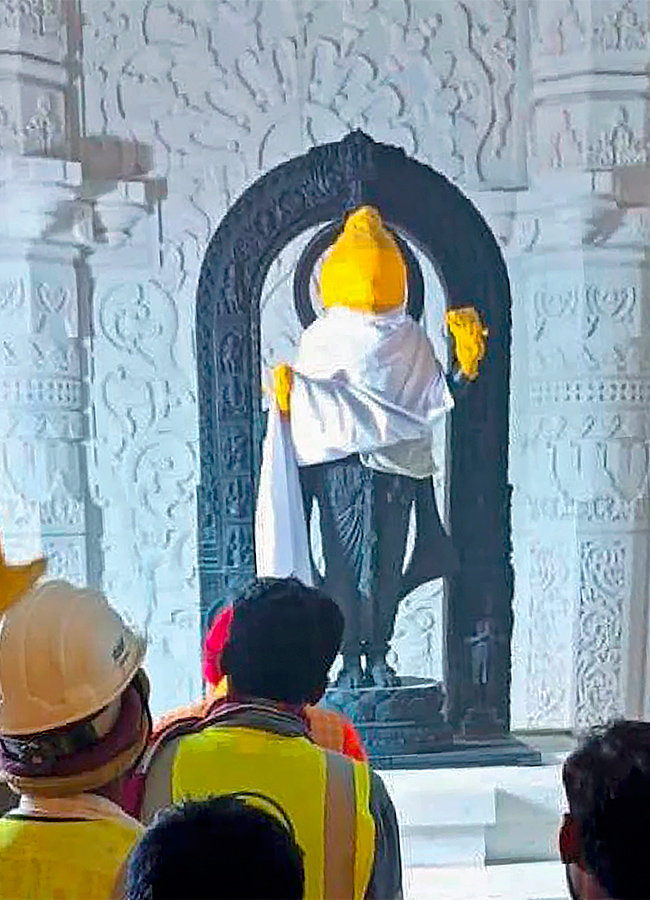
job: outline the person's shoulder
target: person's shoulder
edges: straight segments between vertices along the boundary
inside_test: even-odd
[[[162,715],[155,720],[153,727],[150,743],[154,743],[157,739],[183,722],[200,720],[206,713],[209,707],[210,703],[208,699],[203,699],[190,705],[178,708]]]

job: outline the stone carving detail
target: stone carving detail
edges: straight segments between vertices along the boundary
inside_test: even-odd
[[[88,113],[96,131],[134,129],[134,121],[149,129],[149,108],[154,110],[152,138],[163,147],[175,167],[185,157],[187,145],[195,148],[195,171],[182,175],[185,205],[200,234],[208,235],[217,215],[235,199],[249,177],[314,143],[331,140],[352,127],[364,127],[463,180],[483,182],[521,180],[523,171],[512,164],[519,159],[515,86],[517,16],[515,0],[475,0],[432,5],[428,2],[376,4],[361,10],[350,0],[335,7],[317,5],[305,15],[300,4],[283,3],[284,16],[271,16],[268,9],[243,2],[136,3],[119,0],[107,9],[89,5],[84,46],[88,81],[93,86]]]
[[[584,0],[555,0],[535,0],[534,7],[535,13],[534,20],[539,48],[544,55],[559,56],[589,50],[593,53],[607,54],[616,53],[635,53],[647,51],[650,41],[650,21],[646,4],[635,0],[620,0],[610,5],[610,9],[599,14],[599,8],[592,5],[593,16],[584,15],[585,7]]]
[[[19,138],[20,132],[20,128],[11,109],[0,103],[0,149],[7,151],[19,151],[21,142]]]
[[[60,285],[52,285],[45,283],[39,283],[36,288],[36,293],[38,309],[38,315],[35,327],[37,333],[43,331],[49,319],[61,316],[65,312],[70,316],[71,309],[65,307],[70,305],[71,295],[70,290]]]
[[[70,538],[58,539],[53,538],[42,541],[42,553],[48,557],[48,575],[53,578],[60,578],[66,580],[83,587],[87,584],[85,547],[83,538]]]
[[[33,37],[38,38],[47,35],[53,35],[62,41],[63,21],[63,13],[60,0],[0,0],[0,29],[5,28],[29,34]]]
[[[592,47],[596,48],[601,52],[624,52],[647,51],[650,41],[650,18],[644,18],[639,11],[639,4],[634,0],[623,0],[613,11],[604,15],[593,23],[592,38]]]
[[[574,124],[572,113],[567,109],[561,110],[561,127],[551,135],[551,167],[559,169],[583,166],[589,169],[607,169],[612,167],[647,163],[650,158],[650,138],[643,133],[640,137],[631,125],[629,107],[621,104],[613,124],[590,135],[586,135],[581,128]]]
[[[92,433],[90,477],[96,503],[102,508],[104,530],[103,553],[103,585],[110,595],[150,638],[149,665],[160,674],[154,706],[161,710],[200,693],[198,658],[198,611],[196,584],[195,489],[197,465],[190,414],[195,406],[194,394],[179,364],[178,321],[180,303],[162,283],[154,282],[132,264],[140,249],[128,246],[104,251],[108,258],[126,259],[128,264],[115,275],[116,263],[99,265],[96,276],[97,290],[94,305],[94,365]]]
[[[50,155],[63,135],[63,125],[57,113],[53,95],[45,95],[38,98],[35,111],[24,126],[25,142],[24,149],[26,153],[35,151],[44,156]]]
[[[626,548],[621,540],[606,541],[583,541],[580,546],[580,595],[578,615],[578,627],[575,647],[576,659],[576,724],[580,727],[610,720],[622,714],[621,680],[622,676],[622,643],[624,600],[628,586]]]
[[[11,312],[21,308],[25,299],[25,288],[23,280],[19,278],[16,278],[0,283],[0,312],[4,313]]]
[[[566,558],[566,548],[560,545],[544,544],[534,540],[530,548],[530,605],[525,616],[527,659],[526,685],[527,695],[527,726],[531,728],[559,727],[570,723],[570,690],[572,674],[570,669],[573,603],[573,583],[571,567]]]
[[[534,316],[530,317],[529,329],[533,348],[531,368],[535,375],[557,371],[558,363],[565,372],[580,370],[610,376],[629,371],[650,371],[650,357],[647,344],[642,338],[640,321],[639,288],[633,284],[610,286],[589,284],[564,286],[559,290],[550,290],[544,286],[533,291]],[[576,335],[581,342],[576,353]],[[607,389],[611,391],[612,381]]]

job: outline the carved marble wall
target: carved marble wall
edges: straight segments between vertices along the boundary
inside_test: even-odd
[[[314,0],[308,4],[285,0],[266,2],[211,0],[113,0],[109,3],[86,2],[83,7],[85,129],[117,142],[137,140],[141,155],[167,183],[168,194],[160,208],[158,257],[143,268],[131,247],[107,253],[93,299],[95,376],[92,391],[96,462],[93,472],[97,501],[103,510],[105,580],[116,595],[127,592],[152,638],[155,669],[165,684],[157,688],[156,703],[182,702],[198,692],[198,600],[195,522],[196,437],[195,362],[193,344],[194,296],[200,263],[209,239],[230,203],[261,173],[317,143],[339,139],[351,128],[360,126],[375,138],[398,144],[472,189],[521,187],[526,177],[517,68],[521,25],[514,0],[473,0],[469,2],[418,0]],[[400,624],[400,634],[409,635],[442,604],[438,595],[414,599],[412,621]],[[424,667],[440,671],[439,634],[427,624],[431,659]],[[279,346],[285,338],[286,323],[282,317],[270,324]]]
[[[650,354],[648,327],[650,304],[647,255],[648,225],[648,80],[646,70],[650,23],[650,5],[640,0],[539,0],[531,4],[531,65],[533,93],[528,164],[531,190],[518,198],[516,223],[509,250],[514,289],[513,472],[516,591],[512,719],[522,727],[580,727],[616,715],[647,716],[648,497]]]
[[[145,306],[117,296],[97,305],[103,259],[114,268],[116,247],[130,244],[145,269],[144,284],[158,265],[130,240],[136,223],[154,210],[160,184],[144,177],[146,159],[136,143],[87,133],[82,127],[81,22],[75,0],[0,0],[0,413],[0,529],[10,558],[26,558],[41,552],[49,558],[49,575],[106,587],[119,607],[146,628],[148,611],[134,567],[129,580],[130,557],[123,554],[123,572],[131,590],[115,590],[101,552],[114,523],[114,509],[105,504],[101,485],[117,473],[105,467],[96,478],[104,447],[95,427],[95,391],[105,391],[110,409],[111,385],[98,381],[109,354],[96,352],[99,328],[94,319],[98,308],[110,340],[133,350],[134,334],[158,328],[159,310],[154,326],[146,319]],[[165,459],[151,446],[137,460],[139,498],[156,495],[158,480],[164,484]],[[137,393],[111,433],[131,427],[129,416],[138,403]],[[127,544],[132,546],[134,532],[125,503]],[[161,666],[155,680],[165,683]],[[118,260],[123,268],[127,260],[123,251]]]

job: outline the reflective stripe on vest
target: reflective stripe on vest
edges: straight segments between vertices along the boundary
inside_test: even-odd
[[[354,897],[356,842],[355,837],[356,809],[356,800],[353,768],[345,757],[334,752],[326,751],[326,782],[324,840],[324,898],[346,898],[350,900]]]
[[[143,831],[135,822],[133,826],[112,820],[46,820],[6,816],[0,820],[0,897],[27,900],[105,900],[111,896],[120,867]]]
[[[309,900],[362,900],[369,882],[374,856],[375,825],[370,810],[370,777],[367,765],[349,759],[335,752],[322,750],[305,737],[285,737],[257,729],[219,725],[181,738],[174,759],[172,775],[172,795],[174,802],[240,791],[255,791],[267,796],[281,806],[294,827],[297,840],[305,854],[305,897]]]

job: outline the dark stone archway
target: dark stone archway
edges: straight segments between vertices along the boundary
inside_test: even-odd
[[[260,296],[269,267],[281,249],[308,227],[341,220],[345,212],[365,201],[378,207],[384,219],[422,251],[435,264],[450,307],[474,305],[489,328],[490,338],[480,377],[457,403],[452,415],[448,493],[450,533],[460,558],[460,570],[446,587],[446,682],[450,720],[458,730],[468,725],[468,713],[476,704],[477,679],[472,677],[472,644],[487,619],[491,624],[489,693],[485,701],[494,722],[508,723],[509,711],[513,576],[511,564],[510,487],[507,480],[510,341],[510,289],[504,261],[494,237],[481,215],[465,196],[441,174],[405,155],[404,150],[375,142],[361,132],[353,132],[340,142],[316,147],[303,156],[280,165],[254,183],[228,212],[210,242],[201,270],[197,296],[197,342],[200,422],[201,478],[198,495],[200,589],[203,613],[254,576],[254,505],[263,426],[259,386]]]

